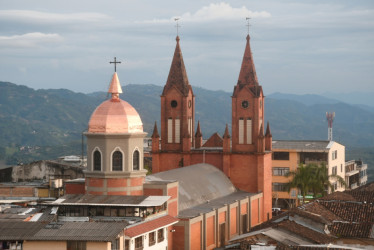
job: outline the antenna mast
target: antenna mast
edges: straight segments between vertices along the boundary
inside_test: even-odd
[[[333,136],[332,136],[333,134],[332,129],[333,121],[335,116],[335,112],[330,113],[326,112],[326,118],[328,122],[328,140],[331,141],[333,140]]]

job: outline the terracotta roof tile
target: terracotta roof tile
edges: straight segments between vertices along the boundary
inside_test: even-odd
[[[374,224],[372,223],[350,223],[338,222],[334,222],[333,224],[328,226],[329,231],[333,234],[339,237],[351,237],[366,238],[370,238],[370,235]]]
[[[126,229],[124,234],[130,237],[133,237],[144,234],[144,233],[152,231],[157,229],[163,227],[174,224],[179,220],[169,215],[166,215],[166,216],[142,223]]]
[[[332,212],[324,206],[320,204],[318,203],[320,202],[314,202],[304,205],[305,211],[320,215],[321,216],[325,219],[331,222],[335,220],[342,220],[342,218],[341,218]]]
[[[293,221],[286,220],[288,221],[283,221],[278,224],[277,227],[285,229],[291,232],[296,234],[320,244],[330,243],[333,239],[333,238],[328,236],[324,234],[308,228],[301,225]]]
[[[223,145],[223,140],[221,136],[217,133],[214,133],[205,143],[203,146],[204,147],[222,147]]]
[[[367,204],[355,202],[345,202],[335,201],[329,202],[319,201],[320,204],[324,206],[328,209],[333,213],[341,218],[345,221],[350,222],[369,222],[374,223],[374,205],[372,204]]]

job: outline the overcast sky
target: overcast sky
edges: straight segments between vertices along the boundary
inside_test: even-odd
[[[97,91],[106,91],[114,69],[109,63],[115,55],[122,62],[117,68],[121,84],[148,84],[165,85],[175,47],[176,28],[175,17],[180,17],[179,27],[180,42],[189,80],[192,85],[214,90],[232,91],[238,77],[247,35],[246,17],[251,17],[250,24],[251,45],[259,81],[266,94],[277,92],[301,94],[311,93],[364,91],[374,93],[374,0],[303,1],[287,0],[282,1],[260,0],[200,1],[108,0],[104,1],[82,0],[53,1],[49,0],[0,0],[0,81],[7,81],[35,88],[63,88],[86,93]]]

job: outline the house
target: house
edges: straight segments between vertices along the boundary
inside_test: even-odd
[[[276,247],[279,249],[315,249],[327,248],[340,249],[374,249],[374,183],[370,183],[352,190],[347,190],[342,192],[338,191],[288,211],[272,218],[272,220],[251,229],[249,233],[238,236],[229,242],[233,244],[236,243],[243,246],[248,246],[261,244]]]
[[[285,177],[291,171],[296,171],[299,165],[313,163],[320,164],[325,163],[328,169],[328,175],[340,175],[344,180],[346,171],[345,164],[345,147],[339,143],[334,141],[290,140],[274,140],[272,143],[272,189],[273,207],[287,208],[299,205],[299,199],[302,199],[298,195],[297,189],[292,189],[288,193],[286,189],[286,185],[291,179],[291,177]],[[344,186],[340,185],[336,180],[330,179],[334,186],[334,191],[343,191],[345,190]],[[329,188],[328,193],[333,192]],[[313,198],[311,195],[306,198]]]
[[[366,184],[368,179],[367,172],[367,164],[365,164],[360,160],[350,160],[352,161],[347,161],[345,164],[345,180],[348,189],[354,189],[358,187]]]

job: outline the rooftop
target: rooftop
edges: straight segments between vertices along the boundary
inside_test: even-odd
[[[117,238],[117,237],[128,224],[123,222],[56,222],[52,222],[48,224],[37,222],[0,222],[0,240],[42,240],[47,241],[68,240],[91,241],[111,241]]]
[[[120,206],[129,207],[134,206],[141,207],[162,206],[171,196],[132,196],[110,195],[112,196],[104,195],[100,195],[78,194],[70,194],[62,197],[53,202],[47,204],[47,205],[60,206],[58,205],[80,206],[84,205],[89,206]]]
[[[301,141],[293,140],[273,140],[272,143],[272,148],[276,150],[277,149],[293,150],[300,151],[305,151],[324,152],[328,152],[331,146],[337,142],[331,141],[317,141],[299,140]]]

